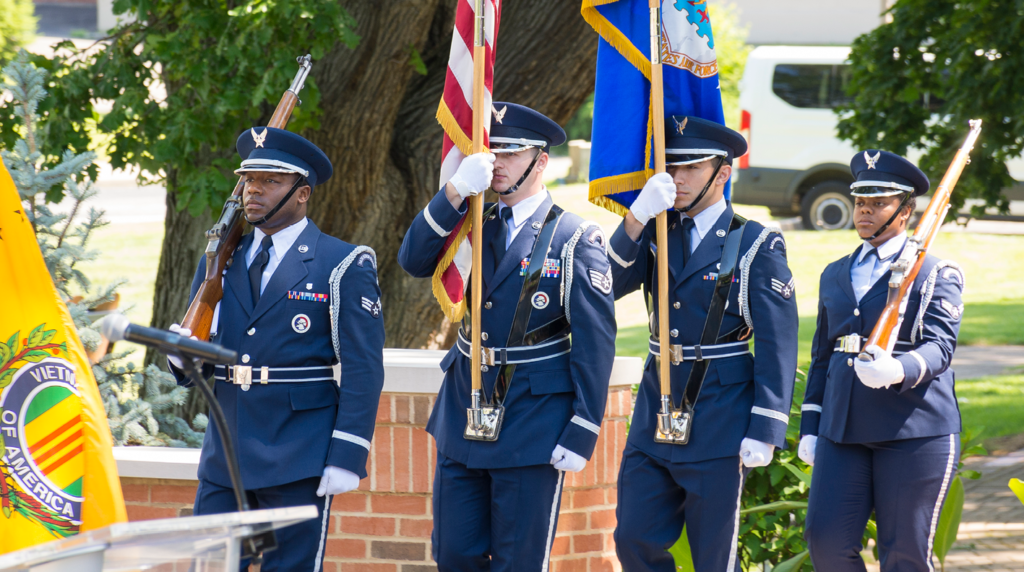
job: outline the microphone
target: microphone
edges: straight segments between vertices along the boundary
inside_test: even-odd
[[[195,340],[166,330],[147,327],[131,323],[123,314],[115,313],[107,316],[103,319],[101,330],[103,335],[112,342],[125,340],[156,348],[167,354],[180,355],[189,358],[198,358],[208,363],[231,365],[237,363],[237,352],[225,348],[217,344]]]

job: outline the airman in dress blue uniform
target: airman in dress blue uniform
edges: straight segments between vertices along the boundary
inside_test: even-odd
[[[349,244],[322,233],[304,214],[313,187],[332,176],[332,164],[320,149],[300,136],[280,129],[257,127],[242,133],[236,145],[243,162],[237,172],[245,177],[243,196],[244,216],[256,229],[243,237],[223,278],[223,297],[215,311],[211,341],[239,352],[239,364],[204,368],[204,373],[215,377],[215,392],[235,443],[243,483],[251,509],[317,505],[319,518],[277,530],[278,549],[264,554],[262,571],[320,571],[332,496],[357,488],[365,468],[384,376],[383,363],[384,330],[374,251],[366,247]],[[194,507],[195,515],[237,511],[217,426],[210,424],[203,445],[198,474],[200,481]],[[204,257],[197,268],[190,295],[194,297],[206,271]],[[188,382],[174,357],[170,367],[181,385]],[[192,333],[175,325],[171,328],[185,335]]]
[[[500,196],[498,203],[485,206],[482,261],[483,287],[481,334],[487,357],[481,373],[486,403],[502,403],[505,415],[495,440],[482,440],[467,429],[467,411],[471,406],[471,365],[467,315],[457,343],[442,361],[445,378],[427,427],[438,447],[433,499],[433,555],[441,571],[547,571],[558,514],[564,471],[581,471],[594,450],[604,413],[614,353],[615,324],[610,272],[601,227],[556,207],[540,178],[548,160],[547,149],[565,141],[564,131],[546,116],[518,104],[494,102],[490,152],[466,156],[455,174],[410,225],[399,254],[400,265],[414,277],[432,277],[447,239],[467,210],[465,199],[491,188]]]
[[[685,523],[696,571],[740,571],[737,556],[740,498],[747,468],[768,465],[776,447],[784,446],[796,369],[798,321],[793,279],[787,263],[785,242],[778,231],[738,217],[724,197],[724,185],[730,179],[732,159],[745,153],[747,145],[741,135],[723,126],[695,117],[668,117],[666,129],[666,161],[669,171],[650,178],[608,244],[616,299],[641,288],[648,301],[651,332],[658,333],[655,215],[668,210],[669,304],[672,406],[692,411],[689,438],[663,437],[658,415],[662,408],[658,363],[666,342],[653,337],[619,473],[616,549],[625,571],[673,571],[676,565],[667,550],[678,540]],[[712,299],[719,294],[728,301],[715,311]],[[750,334],[754,334],[755,357],[749,349]]]
[[[816,332],[813,339],[812,358],[802,410],[800,457],[814,466],[805,533],[815,569],[838,572],[865,571],[860,542],[869,516],[875,511],[882,572],[933,572],[932,549],[941,506],[958,461],[961,424],[954,388],[954,373],[950,368],[963,308],[961,296],[965,278],[957,265],[928,254],[911,290],[897,340],[891,354],[878,346],[862,347],[886,305],[891,263],[898,259],[907,242],[906,227],[918,197],[927,191],[930,183],[922,171],[907,160],[887,151],[869,150],[855,155],[852,162],[855,229],[864,242],[851,254],[831,263],[822,274]],[[873,355],[874,361],[858,360],[861,350]]]

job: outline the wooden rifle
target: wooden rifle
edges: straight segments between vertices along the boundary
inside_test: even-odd
[[[226,201],[221,214],[214,226],[206,232],[208,243],[206,250],[206,274],[181,323],[182,328],[190,329],[193,336],[205,341],[209,339],[215,309],[223,296],[222,275],[232,259],[235,250],[242,236],[244,224],[242,197],[244,186],[244,176],[240,176],[232,193]],[[287,91],[283,95],[268,125],[275,128],[284,129],[288,122],[296,105],[301,103],[298,96],[311,69],[311,55],[296,58],[300,67]]]
[[[969,120],[971,129],[966,140],[956,155],[935,192],[914,233],[909,239],[898,259],[892,264],[886,306],[864,346],[876,345],[886,350],[890,355],[895,344],[904,314],[910,290],[922,266],[928,250],[937,235],[950,207],[949,203],[952,191],[965,167],[970,161],[969,155],[981,131],[982,120]],[[859,360],[870,362],[874,358],[863,350],[858,356]]]

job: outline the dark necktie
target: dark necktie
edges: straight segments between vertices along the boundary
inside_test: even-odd
[[[691,253],[691,238],[692,230],[696,227],[693,219],[689,217],[684,217],[681,222],[683,235],[683,253],[684,267],[689,260]]]
[[[512,217],[512,210],[509,206],[500,210],[500,225],[491,242],[491,246],[494,257],[494,267],[497,268],[506,251],[507,238],[509,234],[509,222]]]
[[[261,243],[261,249],[253,260],[248,269],[251,293],[254,307],[259,300],[263,273],[270,259],[269,251],[273,244],[272,237],[266,234]]]

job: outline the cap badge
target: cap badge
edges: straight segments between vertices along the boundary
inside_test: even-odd
[[[499,112],[492,104],[492,113],[495,120],[498,124],[502,124],[504,116],[507,111],[507,105],[503,107]]]
[[[874,157],[870,156],[866,150],[864,153],[864,158],[867,164],[867,169],[874,169],[877,162],[880,158],[880,151],[876,153]]]
[[[683,121],[681,123],[673,117],[673,121],[674,121],[676,125],[676,129],[679,135],[683,135],[685,129],[688,122],[688,117],[684,117]]]
[[[266,128],[262,134],[258,134],[255,130],[255,128],[251,128],[251,134],[254,140],[256,147],[260,148],[264,148],[264,142],[269,132]]]

